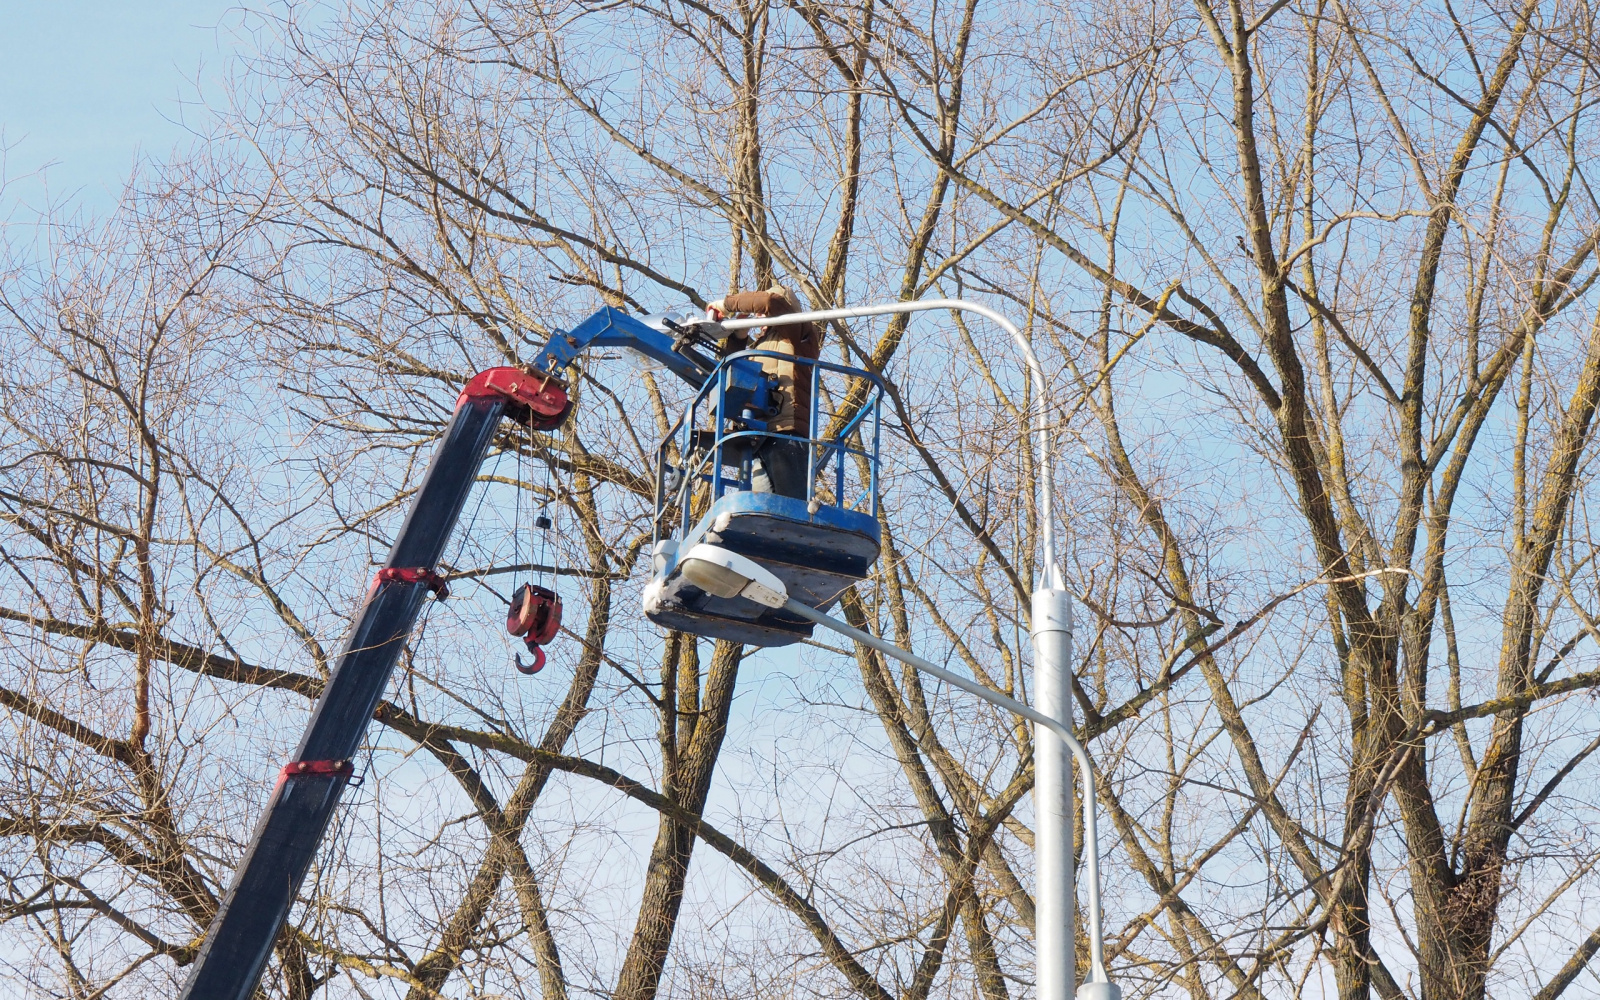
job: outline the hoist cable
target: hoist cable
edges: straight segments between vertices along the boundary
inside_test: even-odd
[[[549,558],[550,537],[554,522],[550,514],[555,493],[554,474],[551,462],[547,453],[542,472],[544,498],[541,505],[542,516],[535,515],[534,526],[540,530],[540,551],[538,559],[539,584],[544,586],[547,569],[551,576],[548,589],[553,593],[559,581],[559,576]]]

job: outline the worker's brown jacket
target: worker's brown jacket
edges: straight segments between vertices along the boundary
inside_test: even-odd
[[[782,408],[769,425],[775,432],[796,434],[809,433],[806,425],[810,412],[811,367],[771,357],[760,359],[763,370],[776,378],[782,397]],[[822,336],[817,325],[810,322],[770,327],[753,344],[745,331],[734,335],[736,350],[752,346],[759,350],[776,352],[814,360],[819,358]],[[787,315],[801,310],[798,301],[767,290],[732,293],[723,300],[724,311],[729,314],[746,314],[769,317]]]

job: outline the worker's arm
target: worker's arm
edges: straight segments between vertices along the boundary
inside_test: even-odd
[[[786,315],[797,311],[792,300],[769,289],[731,293],[723,299],[709,305],[715,317],[743,314],[770,317]],[[730,334],[721,347],[723,354],[746,349],[756,340],[766,341],[762,335],[768,332],[737,331]],[[811,324],[805,324],[799,329],[784,327],[775,328],[777,339],[787,341],[799,336],[813,335]]]
[[[783,315],[795,311],[793,306],[783,297],[768,290],[756,290],[730,294],[722,300],[723,311],[730,314],[744,313],[762,316],[772,316]]]

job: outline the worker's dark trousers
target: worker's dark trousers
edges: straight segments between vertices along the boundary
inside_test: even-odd
[[[755,449],[752,473],[752,488],[754,492],[779,494],[800,499],[806,499],[809,447],[806,442],[794,440],[767,438]]]

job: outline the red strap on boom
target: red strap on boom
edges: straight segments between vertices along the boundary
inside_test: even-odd
[[[376,576],[374,585],[385,582],[425,583],[430,589],[438,600],[446,600],[449,595],[449,589],[445,580],[434,571],[425,567],[410,568],[394,567],[386,567],[379,570]]]
[[[304,775],[308,776],[313,775],[321,776],[330,775],[348,778],[354,774],[353,760],[323,760],[321,761],[298,761],[285,765],[280,771],[276,784],[281,785],[289,778]]]

